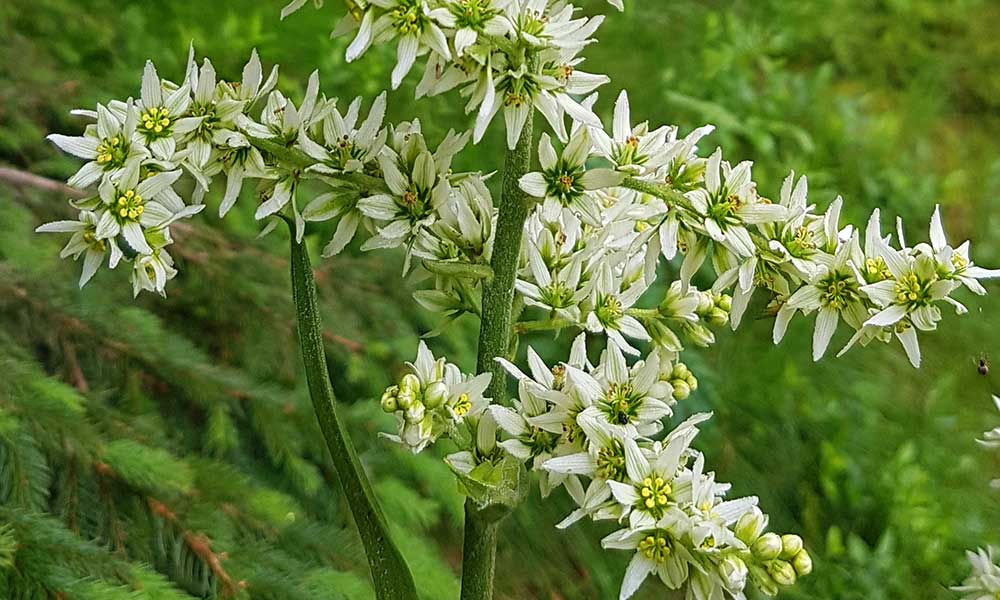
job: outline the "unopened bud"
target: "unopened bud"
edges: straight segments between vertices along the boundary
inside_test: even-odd
[[[671,374],[673,379],[685,379],[690,372],[686,365],[679,362],[674,366]]]
[[[726,588],[732,591],[741,590],[745,587],[748,574],[748,569],[744,561],[738,557],[734,556],[730,556],[723,561],[720,565],[720,571]]]
[[[434,409],[442,405],[447,398],[448,390],[447,386],[441,381],[437,381],[430,384],[424,392],[423,404],[429,409]]]
[[[752,554],[760,560],[764,561],[776,559],[782,551],[782,544],[781,539],[776,533],[766,533],[758,538],[751,547]]]
[[[685,381],[692,392],[697,390],[698,386],[698,380],[694,375],[689,373],[689,374]]]
[[[735,527],[734,532],[738,539],[749,546],[760,536],[766,526],[767,519],[759,509],[755,507],[749,511],[743,514],[738,521]]]
[[[717,327],[721,327],[727,324],[729,319],[729,316],[727,312],[719,308],[712,308],[709,312],[706,319],[711,326]]]
[[[382,410],[387,413],[394,413],[398,408],[398,404],[396,396],[398,392],[397,386],[391,386],[385,390],[381,398],[380,402]]]
[[[404,375],[399,385],[401,390],[408,390],[415,395],[415,394],[419,392],[421,385],[420,379],[414,374],[410,373]]]
[[[812,561],[811,557],[805,549],[802,549],[792,560],[792,565],[798,576],[804,576],[810,574],[812,571]]]
[[[425,413],[425,407],[420,401],[414,401],[410,407],[406,409],[405,417],[408,422],[413,423],[418,423],[424,419]]]
[[[685,381],[673,381],[673,398],[678,401],[684,400],[690,396],[691,390]]]
[[[783,560],[773,560],[768,566],[768,572],[777,583],[782,586],[790,586],[794,584],[796,580],[796,573],[791,564]]]
[[[793,534],[788,534],[781,536],[782,550],[779,557],[785,560],[790,560],[800,552],[803,548],[803,541],[800,536]]]
[[[716,302],[716,306],[727,313],[731,312],[732,306],[732,296],[724,294],[719,297]]]
[[[712,310],[715,305],[714,299],[711,293],[703,292],[699,294],[699,303],[696,312],[699,314],[704,314]]]
[[[416,398],[414,392],[407,388],[400,388],[397,394],[397,399],[398,409],[407,410],[416,402]]]

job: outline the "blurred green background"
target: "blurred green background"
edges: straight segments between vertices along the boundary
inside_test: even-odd
[[[257,241],[250,194],[223,223],[210,211],[175,237],[181,271],[166,300],[146,295],[133,302],[125,272],[103,272],[83,292],[76,289],[78,265],[57,260],[60,240],[31,233],[38,224],[67,215],[62,195],[0,181],[0,596],[15,598],[371,598],[361,548],[341,499],[302,384],[287,283],[285,240],[279,235]],[[977,264],[1000,266],[1000,35],[1000,3],[990,0],[831,0],[826,2],[631,0],[624,14],[609,14],[583,69],[611,75],[597,110],[608,119],[619,88],[629,89],[633,116],[689,129],[709,121],[718,127],[701,151],[721,145],[730,159],[752,159],[760,191],[774,197],[789,169],[809,175],[811,199],[821,207],[842,193],[847,221],[862,225],[873,207],[906,220],[909,239],[923,239],[934,203],[940,203],[949,240],[972,238]],[[989,395],[1000,390],[1000,370],[981,377],[974,361],[998,349],[1000,299],[967,296],[970,316],[947,315],[939,332],[923,337],[924,367],[914,372],[898,347],[871,347],[814,365],[809,359],[811,321],[797,319],[781,347],[770,345],[770,321],[754,318],[709,350],[690,350],[685,358],[703,384],[680,410],[716,412],[696,444],[737,494],[758,494],[776,529],[801,532],[816,561],[815,572],[782,597],[861,600],[945,598],[967,572],[963,550],[1000,540],[996,526],[1000,500],[987,484],[1000,470],[996,456],[977,448],[974,436],[1000,422]],[[253,47],[266,64],[281,64],[281,88],[295,96],[316,67],[329,97],[373,96],[387,86],[395,50],[379,47],[351,65],[342,60],[346,40],[328,37],[342,10],[334,0],[279,22],[280,1],[9,0],[0,5],[0,165],[62,180],[78,166],[44,140],[46,133],[77,133],[84,124],[67,110],[137,94],[143,63],[150,57],[164,77],[179,79],[191,40],[224,77],[236,78]],[[374,402],[436,321],[409,300],[420,280],[399,280],[401,256],[361,254],[356,247],[318,268],[332,374],[365,461],[427,599],[456,598],[461,545],[461,499],[440,459],[448,448],[411,457],[375,437],[392,426]],[[566,497],[539,500],[537,492],[504,526],[497,573],[497,598],[568,599],[615,598],[627,556],[601,551],[598,540],[612,525],[594,523],[560,533],[552,527],[570,509]],[[415,72],[390,99],[389,122],[419,117],[433,144],[450,128],[472,125],[454,95],[414,103]],[[476,322],[460,321],[430,345],[468,369],[474,364]],[[495,128],[481,145],[465,153],[458,167],[491,170],[501,164],[503,129]],[[551,361],[560,358],[568,340],[531,339]],[[309,242],[318,250],[333,231],[320,226]],[[590,13],[606,10],[603,0],[580,2]],[[665,597],[650,584],[639,597]]]

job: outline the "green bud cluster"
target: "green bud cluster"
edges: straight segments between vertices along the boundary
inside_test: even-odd
[[[737,523],[734,529],[735,536],[749,547],[748,564],[749,573],[759,588],[771,597],[776,594],[779,588],[793,585],[799,577],[807,575],[812,572],[812,558],[804,548],[802,537],[794,534],[780,535],[763,531],[767,524],[767,518],[758,511],[745,513]]]
[[[673,389],[673,400],[678,401],[686,399],[692,392],[697,390],[698,386],[698,380],[685,364],[679,362],[667,371],[661,373],[660,381],[665,381],[671,385]]]
[[[709,291],[707,292],[700,292],[700,298],[698,307],[696,313],[704,323],[712,327],[722,327],[728,324],[732,305],[732,298],[727,294],[717,294]]]
[[[412,424],[423,420],[428,411],[432,411],[444,405],[448,395],[447,385],[442,381],[435,381],[424,385],[415,374],[409,373],[402,377],[398,384],[388,387],[383,394],[380,401],[383,412],[390,413],[402,412],[405,419]]]

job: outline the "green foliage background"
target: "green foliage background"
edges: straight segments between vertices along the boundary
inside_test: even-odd
[[[285,244],[279,236],[257,241],[250,193],[223,224],[211,215],[180,231],[176,248],[182,271],[167,300],[145,296],[134,302],[123,273],[103,273],[83,291],[76,290],[77,266],[57,260],[59,241],[31,233],[39,223],[65,215],[61,195],[0,183],[0,597],[97,599],[217,597],[371,599],[361,549],[320,438],[302,383],[287,282]],[[721,144],[730,158],[753,158],[762,193],[774,196],[789,168],[810,175],[811,199],[822,205],[842,193],[849,220],[861,225],[872,207],[906,219],[909,237],[924,236],[933,205],[940,202],[951,239],[972,238],[978,264],[1000,266],[1000,70],[1000,5],[990,0],[832,0],[828,2],[632,0],[624,15],[610,14],[584,68],[612,76],[597,108],[607,117],[619,87],[629,88],[633,115],[690,128],[710,121],[719,127],[702,149]],[[812,324],[797,319],[781,347],[770,345],[770,322],[754,319],[709,350],[688,352],[702,387],[681,409],[716,412],[697,444],[736,493],[757,493],[777,530],[801,531],[816,562],[815,572],[784,597],[861,600],[945,598],[966,572],[963,549],[997,541],[998,498],[986,484],[1000,466],[972,440],[1000,420],[989,400],[1000,380],[976,374],[978,355],[998,350],[1000,299],[968,299],[970,316],[948,316],[940,331],[924,338],[925,368],[913,372],[898,348],[874,347],[814,365],[807,357]],[[280,63],[282,88],[294,95],[317,67],[328,95],[372,97],[387,84],[395,53],[381,47],[350,66],[342,60],[345,41],[327,36],[341,11],[335,2],[279,22],[277,1],[10,0],[0,4],[0,163],[61,180],[77,167],[42,139],[49,132],[76,132],[83,126],[67,110],[137,93],[142,63],[151,57],[163,76],[179,78],[191,39],[222,73],[235,77],[254,46],[267,64]],[[374,401],[435,322],[408,299],[420,281],[399,279],[400,257],[355,250],[318,266],[332,373],[359,447],[426,599],[455,598],[461,547],[461,499],[440,459],[447,448],[413,458],[376,438],[391,426]],[[552,527],[569,508],[564,497],[542,502],[536,495],[504,525],[497,584],[497,598],[614,598],[627,557],[601,552],[598,541],[608,526],[587,525],[559,533]],[[390,98],[389,121],[420,117],[431,140],[470,122],[454,95],[415,104],[412,78]],[[458,321],[431,345],[469,369],[474,362],[476,323]],[[502,131],[497,129],[458,166],[489,169],[500,164]],[[528,339],[555,360],[568,340]],[[319,231],[309,242],[317,249],[333,231]],[[585,10],[604,10],[604,0],[590,0]]]

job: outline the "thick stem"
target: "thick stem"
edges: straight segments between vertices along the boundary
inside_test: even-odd
[[[487,393],[496,401],[503,402],[506,388],[504,369],[494,359],[506,356],[511,328],[511,313],[514,296],[514,283],[520,259],[520,250],[524,226],[533,200],[519,188],[519,180],[531,167],[532,118],[530,114],[515,148],[507,152],[504,166],[501,201],[498,213],[497,226],[491,262],[494,278],[483,286],[482,314],[477,364],[477,372],[482,373],[489,372],[494,374]]]
[[[477,372],[494,374],[487,394],[496,401],[503,402],[506,392],[506,379],[503,370],[494,358],[506,356],[511,332],[511,315],[514,296],[514,283],[519,263],[523,230],[532,202],[529,196],[520,189],[519,180],[530,169],[533,127],[530,113],[515,149],[507,151],[503,173],[502,192],[491,264],[494,278],[484,283],[477,367]],[[496,550],[499,522],[495,514],[478,510],[472,500],[467,500],[465,507],[465,529],[461,600],[492,600]]]
[[[299,341],[304,362],[309,390],[315,412],[366,551],[376,596],[380,600],[418,600],[416,588],[407,564],[390,536],[387,523],[348,434],[336,411],[335,398],[327,367],[315,283],[307,249],[304,244],[296,242],[294,232],[291,236],[291,276],[294,300],[297,312]]]
[[[498,531],[501,522],[484,515],[471,499],[466,501],[465,510],[462,583],[461,600],[487,600],[493,597],[494,578]]]

